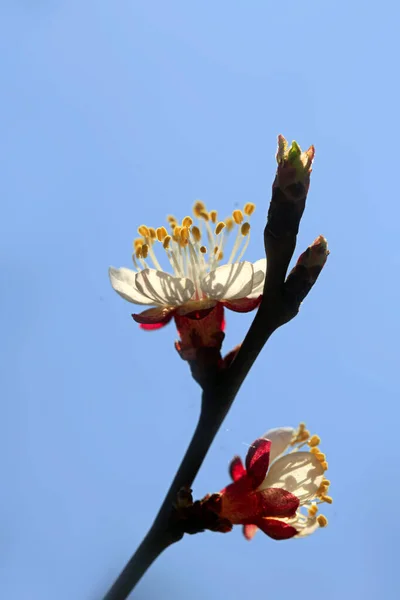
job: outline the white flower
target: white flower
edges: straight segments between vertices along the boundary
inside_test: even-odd
[[[299,507],[294,517],[288,518],[282,518],[274,517],[273,520],[266,518],[253,525],[244,525],[244,534],[247,539],[252,539],[259,527],[269,535],[274,532],[272,536],[276,539],[283,539],[286,534],[284,530],[280,531],[278,522],[295,528],[286,537],[304,537],[311,534],[320,527],[325,527],[328,522],[324,515],[317,515],[319,504],[324,503],[332,504],[332,499],[328,494],[330,482],[325,478],[325,472],[328,467],[326,457],[319,449],[320,438],[316,434],[312,436],[302,423],[297,430],[291,427],[283,427],[267,431],[261,438],[271,441],[271,445],[269,455],[270,461],[268,470],[264,480],[258,488],[258,491],[274,488],[279,488],[291,493],[299,499]]]
[[[185,217],[180,225],[172,216],[168,218],[171,229],[170,234],[165,227],[153,228],[142,225],[137,230],[142,237],[134,241],[133,269],[110,267],[109,274],[111,285],[118,294],[133,304],[154,306],[154,308],[134,317],[137,322],[162,325],[170,319],[172,314],[187,315],[196,311],[208,310],[220,303],[232,310],[246,312],[258,306],[263,289],[266,270],[266,259],[261,259],[253,264],[242,259],[250,239],[250,223],[243,220],[250,217],[255,208],[254,204],[247,203],[243,210],[235,210],[232,216],[224,221],[217,221],[217,211],[207,212],[203,202],[197,202],[194,207],[194,215],[198,224],[193,224],[192,217]],[[227,235],[235,226],[238,230],[232,250],[226,264],[222,264]],[[172,273],[165,272],[156,257],[155,248],[157,243],[166,254]]]

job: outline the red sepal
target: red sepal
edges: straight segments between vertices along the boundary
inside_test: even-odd
[[[240,457],[236,456],[231,462],[229,468],[229,472],[231,477],[234,482],[239,480],[241,478],[246,475],[246,471],[243,465],[242,461]]]
[[[285,517],[289,518],[294,516],[299,506],[299,499],[293,494],[281,488],[268,488],[257,493],[262,497],[261,503],[262,511],[264,517]]]
[[[154,330],[159,329],[163,327],[169,323],[175,313],[176,309],[171,307],[157,307],[148,309],[139,314],[132,314],[132,318],[138,323],[139,323],[141,328],[145,330]]]
[[[271,445],[271,441],[261,438],[255,440],[249,449],[246,458],[246,465],[247,475],[251,478],[253,485],[253,489],[255,489],[261,484],[265,477],[269,464],[269,457]]]
[[[260,519],[257,523],[258,528],[259,528],[266,534],[270,537],[276,540],[280,540],[289,539],[293,537],[298,533],[296,529],[292,526],[282,521],[274,519]]]
[[[243,298],[235,300],[224,300],[222,303],[226,308],[235,312],[244,313],[249,312],[257,308],[260,304],[262,299],[262,295],[258,296],[260,297],[254,298]]]
[[[257,525],[251,524],[247,524],[243,525],[243,534],[246,539],[250,541],[254,536],[256,533],[258,528]]]

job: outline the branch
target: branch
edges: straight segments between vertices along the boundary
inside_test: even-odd
[[[212,384],[204,389],[199,421],[186,453],[151,528],[139,547],[104,598],[104,600],[125,600],[154,560],[170,545],[180,540],[184,535],[176,520],[172,519],[173,508],[181,488],[191,487],[212,443],[252,365],[273,332],[296,315],[302,302],[315,282],[326,260],[328,253],[325,240],[320,236],[300,257],[295,267],[286,280],[287,270],[295,248],[297,232],[305,204],[311,162],[307,163],[307,172],[300,172],[300,182],[298,170],[293,174],[294,165],[282,154],[280,163],[278,150],[278,171],[273,187],[273,192],[264,237],[268,263],[263,296],[259,309],[239,350],[228,368],[218,374]],[[294,158],[299,159],[298,152]]]

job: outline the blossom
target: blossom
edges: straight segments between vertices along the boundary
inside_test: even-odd
[[[333,500],[328,494],[330,482],[324,477],[328,466],[325,455],[319,449],[320,438],[315,435],[311,436],[302,423],[297,430],[287,427],[269,430],[265,435],[254,442],[249,449],[244,466],[240,458],[235,456],[230,465],[230,474],[234,482],[204,502],[217,513],[219,518],[233,524],[242,524],[245,537],[251,540],[258,528],[274,539],[279,540],[309,535],[319,528],[327,525],[326,516],[318,515],[318,504],[325,502],[330,504]]]
[[[255,204],[247,203],[242,210],[234,210],[232,216],[223,221],[219,220],[214,210],[208,212],[203,202],[197,201],[194,206],[193,217],[187,216],[179,223],[175,217],[168,217],[170,232],[163,226],[156,229],[143,225],[138,228],[139,238],[134,241],[133,269],[109,267],[109,275],[111,284],[115,291],[126,300],[134,304],[152,307],[131,316],[144,329],[159,329],[174,319],[181,338],[176,347],[184,359],[189,360],[195,359],[197,348],[207,347],[220,349],[224,335],[224,308],[239,312],[247,312],[257,308],[261,300],[266,270],[266,259],[261,259],[253,263],[242,260],[250,239],[250,226],[249,219],[255,209]],[[228,259],[224,264],[224,254],[227,236],[236,227],[236,237]],[[168,272],[161,266],[155,251],[158,244],[167,258]]]

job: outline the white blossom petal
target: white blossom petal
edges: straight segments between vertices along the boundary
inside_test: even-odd
[[[294,517],[290,518],[280,519],[283,521],[296,528],[298,532],[294,537],[297,538],[305,537],[313,533],[320,527],[317,520],[317,515],[312,516],[303,513],[301,509],[299,509]]]
[[[282,427],[269,430],[261,438],[267,439],[271,441],[270,458],[270,464],[280,455],[288,448],[292,440],[295,429],[291,427]]]
[[[316,497],[319,488],[324,477],[324,469],[313,453],[303,451],[290,453],[279,458],[271,465],[264,480],[259,489],[263,489],[271,487],[283,488],[297,496],[301,504]]]
[[[144,305],[150,305],[154,304],[154,300],[143,294],[137,289],[135,280],[136,272],[124,267],[118,269],[110,266],[109,271],[109,276],[112,287],[118,294],[126,300],[135,304]]]
[[[159,305],[175,306],[183,304],[191,299],[195,291],[195,287],[192,281],[188,278],[181,278],[175,277],[165,272],[153,269],[144,269],[137,274],[135,279],[137,288],[142,294],[145,294],[153,299],[153,303]]]
[[[248,297],[252,298],[260,296],[263,292],[265,276],[266,274],[267,262],[268,261],[264,258],[253,263],[254,276],[253,277],[253,285],[252,290]]]
[[[306,522],[302,521],[297,522],[292,525],[297,529],[298,533],[296,534],[295,538],[305,537],[315,532],[319,527],[318,521],[316,516],[309,518]]]
[[[220,300],[224,299],[229,300],[244,298],[250,294],[253,286],[253,265],[249,262],[245,261],[228,265],[222,265],[205,276],[201,283],[201,287],[203,291],[207,296],[216,300]]]

